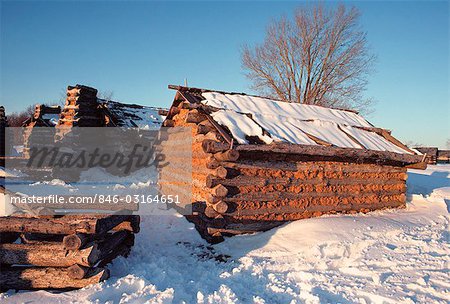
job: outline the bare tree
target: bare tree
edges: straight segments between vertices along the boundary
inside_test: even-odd
[[[24,122],[34,113],[35,107],[34,105],[29,105],[26,109],[20,112],[15,112],[7,116],[8,122],[9,127],[21,127]]]
[[[101,99],[108,100],[108,101],[112,100],[113,96],[114,96],[114,92],[110,90],[105,90],[107,91],[102,91],[97,93],[97,97]]]
[[[374,56],[370,54],[367,46],[366,33],[361,30],[358,24],[360,13],[355,7],[348,9],[342,5],[334,9],[327,9],[320,5],[313,7],[302,7],[296,11],[293,19],[282,18],[271,23],[267,29],[265,40],[262,44],[254,47],[244,46],[242,52],[242,65],[253,84],[252,87],[262,95],[288,102],[293,102],[343,108],[352,108],[360,110],[368,109],[372,101],[362,99],[362,92],[366,89],[367,81],[367,76],[371,71],[374,60]]]

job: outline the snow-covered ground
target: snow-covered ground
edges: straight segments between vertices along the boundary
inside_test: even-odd
[[[164,215],[144,217],[136,243],[128,259],[120,258],[110,266],[112,277],[105,282],[72,292],[52,293],[43,291],[15,293],[11,291],[0,295],[0,303],[46,303],[50,302],[113,303],[331,303],[450,303],[450,238],[449,223],[450,201],[450,165],[430,166],[426,171],[410,170],[408,181],[408,202],[407,209],[380,211],[367,214],[327,216],[293,222],[264,233],[230,238],[218,245],[210,246],[199,237],[192,224],[171,210],[161,210]]]

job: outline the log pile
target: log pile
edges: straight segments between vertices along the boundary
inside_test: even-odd
[[[200,97],[185,91],[179,91],[163,125],[167,127],[192,127],[192,215],[187,216],[188,220],[192,221],[202,236],[210,242],[220,242],[224,236],[268,230],[285,222],[339,212],[344,213],[369,212],[378,209],[404,207],[406,203],[406,165],[421,162],[421,157],[416,155],[406,155],[386,152],[330,147],[275,144],[271,145],[234,145],[229,132],[213,121],[209,114],[215,110],[198,103]],[[163,169],[161,174],[170,174]]]
[[[0,287],[2,291],[10,289],[70,289],[81,288],[106,279],[110,276],[106,265],[119,256],[127,256],[134,242],[134,234],[139,231],[139,216],[131,215],[83,215],[45,216],[33,217],[25,215],[17,215],[6,217],[0,217],[0,263],[2,269],[0,273]]]

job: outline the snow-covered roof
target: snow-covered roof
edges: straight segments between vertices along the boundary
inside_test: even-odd
[[[100,102],[104,103],[107,107],[111,114],[113,114],[118,126],[125,127],[145,129],[159,129],[164,119],[165,118],[158,113],[161,108],[152,107],[144,106],[133,104],[126,104],[118,102],[99,99],[99,103]]]
[[[393,152],[403,154],[416,154],[390,135],[390,131],[375,127],[355,111],[328,108],[320,106],[295,103],[289,103],[241,93],[228,93],[209,90],[172,86],[168,88],[178,89],[181,93],[190,102],[200,103],[209,108],[211,117],[220,125],[230,132],[235,142],[239,144],[268,144],[280,142],[302,145],[332,146],[342,148],[349,148]]]
[[[269,144],[275,141],[307,145],[320,145],[324,143],[343,148],[351,148],[393,152],[405,154],[412,154],[411,152],[398,146],[370,129],[374,126],[357,113],[351,111],[327,108],[320,106],[282,102],[254,96],[213,92],[202,92],[203,99],[201,102],[205,105],[213,107],[219,110],[211,114],[215,121],[229,130],[236,141],[240,144],[249,144],[249,136],[260,138],[261,142]]]

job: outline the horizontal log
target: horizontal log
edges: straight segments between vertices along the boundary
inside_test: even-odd
[[[195,129],[196,134],[205,134],[209,133],[212,129],[209,127],[203,124],[198,124],[196,127],[196,131]]]
[[[158,112],[159,115],[163,116],[167,116],[169,112],[168,110],[163,109],[159,109]]]
[[[122,256],[127,257],[129,254],[134,243],[134,235],[128,235],[130,236],[126,239],[120,244],[112,251],[110,251],[108,255],[103,256],[101,261],[100,261],[98,265],[99,267],[103,267],[110,263],[116,258],[120,256]]]
[[[228,172],[226,168],[222,167],[221,166],[214,169],[209,169],[205,167],[201,166],[192,166],[191,169],[193,173],[200,174],[208,175],[208,174],[221,178],[226,178],[228,174]]]
[[[204,214],[209,218],[214,218],[218,216],[219,215],[221,215],[211,206],[207,206],[205,209]]]
[[[78,96],[76,95],[96,96],[98,91],[95,89],[90,87],[84,86],[78,86],[72,87],[74,86],[68,86],[67,91],[67,96]]]
[[[68,267],[75,264],[86,266],[92,266],[99,261],[100,256],[100,252],[97,246],[93,245],[84,249],[75,251],[67,251],[61,243],[44,243],[36,244],[0,244],[0,264],[9,265],[28,265],[41,266],[64,267]]]
[[[175,122],[174,121],[170,119],[166,119],[163,123],[163,127],[173,127],[175,126]]]
[[[372,211],[390,208],[400,208],[405,207],[405,202],[401,200],[395,200],[397,201],[382,202],[367,204],[340,204],[332,206],[320,205],[304,207],[303,208],[287,206],[283,206],[265,209],[250,210],[246,209],[233,213],[227,213],[227,216],[231,218],[235,221],[245,221],[249,220],[262,221],[290,221],[319,216],[324,214],[347,213],[353,214],[360,212],[366,213]]]
[[[64,235],[54,234],[31,233],[23,233],[20,235],[22,243],[27,244],[39,243],[44,242],[62,242],[64,237]]]
[[[230,145],[228,143],[218,142],[214,140],[209,139],[202,141],[202,148],[205,153],[216,153],[226,151],[230,149]]]
[[[102,260],[106,258],[111,255],[112,251],[116,251],[114,250],[119,247],[125,240],[129,240],[130,242],[134,242],[134,235],[129,233],[129,232],[123,230],[115,233],[114,234],[98,244],[98,247],[100,251],[99,260]]]
[[[86,277],[90,269],[91,268],[83,266],[76,264],[67,268],[67,272],[68,276],[72,279],[76,279],[78,280],[82,279]]]
[[[220,185],[225,186],[243,186],[245,185],[264,186],[270,183],[274,184],[277,183],[285,184],[290,182],[289,178],[268,179],[263,177],[257,177],[243,176],[241,175],[230,179],[224,178],[219,178],[212,175],[208,175],[206,179],[206,186],[210,188],[216,187]]]
[[[89,285],[101,282],[109,277],[109,271],[104,268],[98,268],[91,270],[85,278],[81,279],[73,279],[69,277],[67,269],[63,268],[32,268],[12,267],[8,268],[4,267],[0,273],[0,289],[5,291],[10,289],[21,290],[46,289],[76,289],[85,287]]]
[[[210,156],[210,158],[209,156],[206,162],[206,167],[209,169],[215,169],[221,166],[221,163],[214,158],[214,156]]]
[[[396,173],[392,176],[388,176],[381,178],[374,176],[370,178],[330,178],[324,177],[320,178],[316,177],[310,178],[298,178],[282,177],[276,178],[253,176],[240,175],[233,178],[219,178],[209,174],[206,179],[206,186],[210,188],[216,187],[217,185],[232,186],[236,187],[245,186],[263,187],[263,186],[280,184],[285,185],[315,185],[313,184],[322,185],[368,185],[372,184],[377,185],[384,184],[388,185],[400,183],[404,183],[406,177],[406,173]]]
[[[0,232],[42,233],[55,234],[65,234],[86,233],[90,234],[95,233],[105,233],[125,221],[129,219],[129,215],[113,215],[93,217],[78,217],[70,215],[58,218],[46,217],[35,218],[11,216],[5,217],[0,217]]]
[[[341,162],[281,162],[253,160],[241,160],[238,162],[219,162],[213,158],[211,161],[215,160],[218,166],[235,169],[245,173],[250,172],[258,172],[262,170],[267,170],[268,172],[277,171],[287,171],[291,172],[304,171],[311,171],[356,172],[406,172],[406,169],[402,167],[387,166],[372,164],[360,164],[350,163],[346,164]]]
[[[191,111],[186,115],[185,123],[193,123],[197,124],[206,120],[207,119],[205,115],[201,113],[195,112],[194,112],[195,110]]]
[[[217,212],[221,214],[222,214],[227,212],[229,208],[227,203],[223,201],[220,201],[212,205],[213,209]]]
[[[62,240],[63,245],[66,250],[77,250],[84,247],[92,241],[97,240],[107,239],[111,237],[110,235],[106,234],[98,235],[100,234],[88,234],[78,233],[64,236]],[[111,230],[117,232],[124,231],[130,233],[138,233],[140,229],[139,224],[140,226],[140,216],[136,215],[132,215],[130,219],[121,223],[117,226]]]
[[[304,145],[298,145],[283,143],[274,143],[276,144],[264,145],[238,145],[235,149],[240,152],[252,152],[252,156],[257,156],[255,152],[272,154],[276,153],[315,156],[325,156],[331,159],[353,159],[359,162],[366,162],[379,164],[392,162],[396,163],[400,166],[422,162],[422,156],[420,155],[403,154],[385,151],[375,151],[371,150],[347,148]]]
[[[220,202],[222,199],[222,197],[219,197],[214,195],[210,193],[207,193],[206,196],[206,202],[208,202],[210,204],[214,204]],[[205,199],[205,195],[203,192],[199,197],[200,201],[201,200]]]
[[[63,245],[66,250],[77,250],[86,246],[89,242],[93,241],[93,236],[92,234],[88,234],[76,233],[78,234],[74,234],[68,235],[63,237],[63,242],[62,240]]]
[[[396,195],[404,194],[404,190],[394,190],[390,191],[378,191],[372,192],[366,191],[359,194],[356,194],[352,192],[345,193],[343,192],[339,193],[331,192],[314,192],[300,193],[280,192],[258,193],[245,193],[239,194],[229,197],[223,198],[223,201],[228,202],[238,202],[261,201],[271,201],[282,200],[286,199],[291,200],[300,199],[304,197],[311,197],[315,198],[326,197],[338,197],[342,198],[347,197],[363,197],[369,195],[377,195],[381,196]]]
[[[220,184],[212,188],[210,193],[214,195],[214,196],[221,197],[226,197],[228,193],[228,189],[224,186]]]
[[[227,150],[227,151],[215,153],[214,156],[215,159],[219,161],[232,161],[230,162],[237,161],[239,158],[239,152],[235,150]]]
[[[68,109],[70,109],[70,106],[73,106],[78,105],[82,107],[96,107],[100,104],[97,103],[97,98],[94,96],[85,96],[75,95],[77,96],[70,95],[72,96],[67,96],[65,104],[63,110]]]

